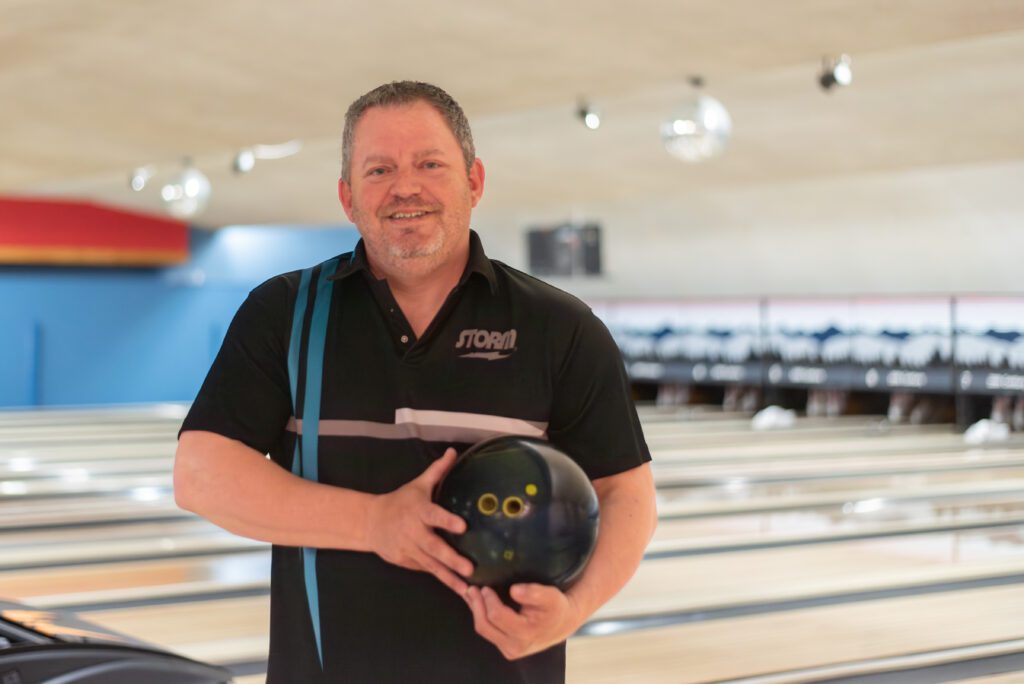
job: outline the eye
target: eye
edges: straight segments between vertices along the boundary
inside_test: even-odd
[[[427,161],[423,163],[423,167],[427,169],[437,169],[442,168],[442,164],[436,161]]]
[[[381,176],[387,173],[387,169],[383,167],[374,167],[367,172],[367,176]]]

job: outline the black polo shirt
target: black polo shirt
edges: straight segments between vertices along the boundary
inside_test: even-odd
[[[461,450],[481,439],[499,434],[522,434],[546,438],[572,456],[592,479],[622,472],[650,460],[619,353],[606,328],[583,302],[534,278],[486,257],[476,234],[472,232],[469,262],[462,278],[422,337],[417,340],[386,284],[370,273],[362,243],[342,258],[334,280],[324,358],[318,468],[319,482],[374,493],[390,492],[417,476],[450,445]],[[430,575],[402,569],[368,553],[321,549],[317,555],[323,670],[319,665],[304,586],[301,550],[277,545],[273,549],[269,683],[337,682],[479,684],[563,682],[565,644],[520,661],[507,662],[495,647],[474,633],[471,613],[461,598]],[[270,279],[252,291],[235,316],[220,351],[181,429],[211,431],[243,442],[290,471],[298,425],[293,415],[287,364],[289,338],[300,273],[293,272]]]

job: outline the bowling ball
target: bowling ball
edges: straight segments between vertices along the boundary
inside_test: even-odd
[[[521,582],[535,582],[565,588],[580,574],[593,551],[597,536],[599,516],[597,496],[586,474],[571,458],[545,441],[515,436],[502,436],[480,442],[462,453],[435,490],[434,502],[466,520],[468,529],[459,536],[441,530],[440,535],[462,555],[476,564],[469,583],[506,590],[510,585]]]

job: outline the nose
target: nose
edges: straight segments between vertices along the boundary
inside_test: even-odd
[[[421,184],[417,178],[414,170],[398,170],[393,177],[393,182],[390,190],[393,195],[398,198],[407,198],[419,195],[422,189]]]

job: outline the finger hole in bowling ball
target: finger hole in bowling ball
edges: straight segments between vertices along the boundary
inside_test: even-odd
[[[515,518],[523,514],[525,509],[524,503],[521,498],[514,496],[510,496],[505,499],[502,506],[502,510],[505,516],[509,518]]]
[[[493,493],[484,493],[478,500],[478,510],[484,515],[491,516],[498,510],[498,499]]]

